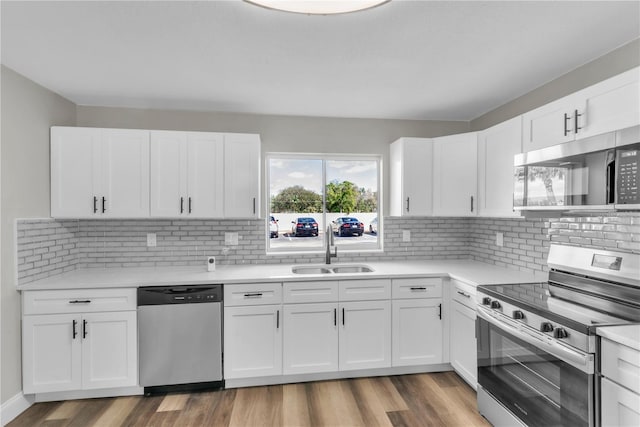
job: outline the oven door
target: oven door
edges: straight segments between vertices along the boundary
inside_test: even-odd
[[[479,307],[477,321],[478,368],[478,381],[481,387],[525,424],[530,427],[539,426],[594,426],[594,360],[593,355],[582,353],[558,343],[539,333],[500,315],[491,313]]]

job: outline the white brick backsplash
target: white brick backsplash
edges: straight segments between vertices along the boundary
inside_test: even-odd
[[[221,264],[291,263],[291,255],[265,255],[265,220],[149,220],[76,220],[26,219],[17,221],[18,281],[22,284],[80,268],[98,268],[139,266],[194,266],[202,264],[206,256],[214,255]],[[545,271],[550,242],[640,253],[640,213],[619,213],[607,216],[567,217],[549,219],[447,218],[422,217],[418,218],[385,218],[384,252],[340,253],[338,262],[362,262],[384,260],[415,260],[472,259],[509,268],[531,271]],[[302,254],[295,256],[295,263],[320,263],[324,261],[324,254]],[[234,231],[239,233],[239,246],[227,247],[229,253],[223,254],[225,232]],[[157,247],[146,247],[146,233],[157,233]],[[504,246],[498,247],[495,243],[495,232],[503,232]],[[402,230],[411,230],[411,242],[402,242]]]

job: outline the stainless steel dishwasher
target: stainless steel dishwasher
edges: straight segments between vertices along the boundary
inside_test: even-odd
[[[146,394],[180,391],[189,391],[207,388],[220,388],[224,386],[222,375],[222,311],[223,289],[221,284],[212,285],[194,285],[138,288],[139,381]]]

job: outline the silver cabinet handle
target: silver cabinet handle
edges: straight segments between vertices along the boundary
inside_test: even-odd
[[[569,122],[571,117],[566,113],[564,113],[564,136],[567,136],[570,131],[568,128],[568,122]]]
[[[182,214],[184,211],[184,197],[180,197],[180,213]]]
[[[259,298],[263,296],[263,294],[261,293],[245,293],[244,296],[248,298],[253,297],[257,297]]]
[[[192,211],[192,198],[190,197],[188,197],[188,213],[191,213]]]
[[[106,211],[106,199],[103,195],[102,200],[102,213],[105,213]]]
[[[471,208],[471,212],[475,211],[474,210],[474,196],[470,196]]]
[[[470,298],[470,294],[468,294],[462,291],[458,290],[457,292],[458,294],[463,296],[467,298]]]
[[[256,214],[256,199],[254,196],[253,201],[253,214]]]
[[[578,118],[582,116],[582,114],[579,114],[577,108],[574,112],[574,133],[577,134],[579,130],[580,130],[583,128],[579,126],[579,123]]]
[[[410,199],[411,198],[407,197],[406,202],[406,211],[409,212],[410,210]]]
[[[72,304],[87,304],[91,303],[91,300],[70,300],[69,303]]]

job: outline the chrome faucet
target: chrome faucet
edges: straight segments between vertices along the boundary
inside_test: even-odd
[[[337,247],[335,247],[334,243],[334,239],[333,232],[331,228],[331,224],[327,227],[326,234],[326,256],[325,260],[326,264],[331,264],[331,258],[336,257],[337,257]],[[334,253],[331,253],[331,246],[334,246]]]

